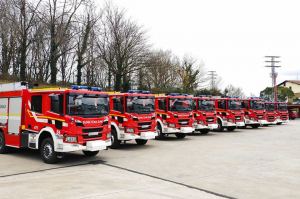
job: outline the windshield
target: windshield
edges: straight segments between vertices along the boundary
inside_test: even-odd
[[[231,110],[240,110],[241,108],[241,101],[231,100],[229,100],[228,103],[228,108]]]
[[[265,107],[267,111],[274,111],[275,109],[275,105],[270,103],[266,103],[268,104],[265,104]]]
[[[87,117],[88,116],[101,116],[108,115],[109,111],[108,101],[108,97],[96,95],[80,94],[79,94],[72,93],[68,95],[67,106],[67,114],[72,115],[78,115]]]
[[[215,106],[214,101],[210,100],[199,100],[199,105],[198,103],[199,109],[199,110],[208,111],[213,111],[215,110]]]
[[[170,98],[169,103],[170,111],[183,112],[187,112],[192,110],[193,99],[192,101],[192,99],[176,98]]]
[[[148,97],[136,96],[134,97],[127,97],[127,104],[126,102],[127,108],[127,112],[130,113],[144,113],[142,114],[153,113],[154,111],[154,97]]]
[[[265,104],[261,101],[251,101],[250,105],[251,103],[251,109],[258,110],[263,110],[265,108]]]
[[[287,104],[278,104],[278,110],[285,111],[287,110]]]

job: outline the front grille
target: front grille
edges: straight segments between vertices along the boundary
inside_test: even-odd
[[[178,122],[180,125],[188,125],[189,121],[189,119],[179,119]]]
[[[214,122],[214,118],[212,117],[207,117],[206,120],[208,123],[213,122]]]
[[[236,116],[235,119],[236,120],[238,121],[241,120],[241,116]]]
[[[98,133],[97,135],[93,135],[85,134],[82,135],[83,139],[87,140],[90,139],[101,138],[102,137],[102,133]]]
[[[85,133],[97,132],[101,132],[103,128],[85,128],[87,129],[82,129],[82,132]]]
[[[141,122],[139,123],[138,124],[138,129],[141,130],[147,130],[151,129],[151,122]]]

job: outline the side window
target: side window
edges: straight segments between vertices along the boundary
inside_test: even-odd
[[[62,114],[63,114],[63,106],[64,108],[63,103],[64,99],[63,95],[52,95],[50,96],[51,100],[51,111],[55,113]]]
[[[31,110],[38,113],[42,113],[42,96],[40,95],[35,95],[37,96],[32,96],[31,99]]]
[[[225,100],[219,100],[218,103],[218,108],[225,109],[226,109],[225,102]]]
[[[124,97],[113,97],[113,110],[121,112],[123,112],[124,108],[123,110],[123,102],[122,98]]]
[[[161,110],[166,110],[166,105],[165,101],[167,100],[163,99],[158,99],[158,108]]]

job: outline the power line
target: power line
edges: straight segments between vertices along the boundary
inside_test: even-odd
[[[269,65],[264,66],[266,67],[270,67],[271,68],[271,72],[270,75],[272,79],[272,86],[274,90],[273,91],[273,98],[276,103],[278,99],[277,83],[276,81],[278,74],[275,70],[275,68],[282,67],[278,65],[275,65],[281,62],[280,61],[275,59],[279,59],[281,57],[279,56],[265,56],[265,58],[268,59],[264,61]]]
[[[215,89],[216,85],[216,81],[217,77],[216,71],[208,71],[208,75],[210,76],[210,82],[211,90]]]

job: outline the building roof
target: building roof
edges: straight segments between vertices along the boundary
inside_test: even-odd
[[[300,85],[300,80],[286,80],[281,83],[277,85],[280,86],[286,83],[287,82],[288,82]]]

